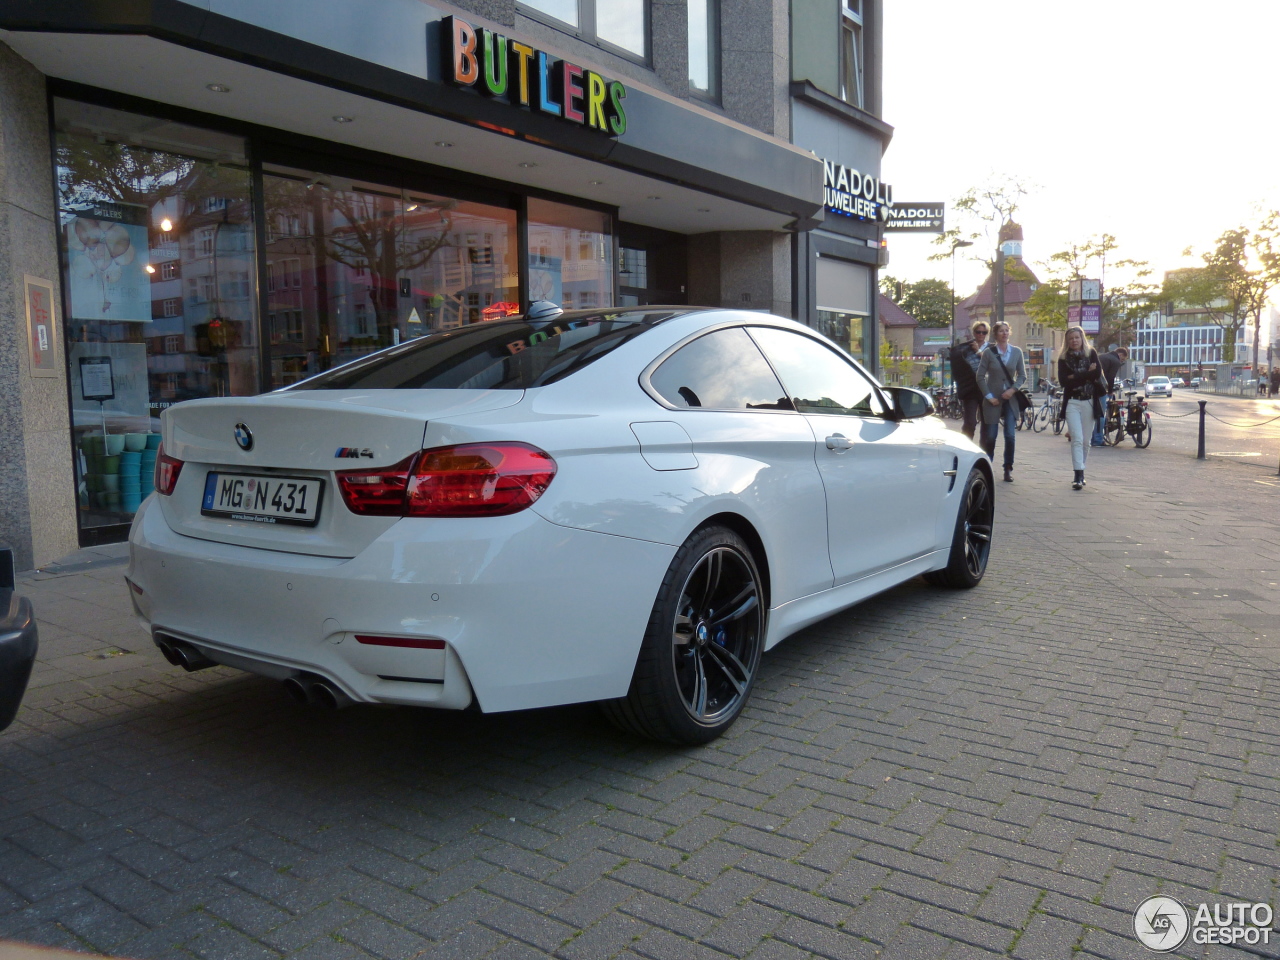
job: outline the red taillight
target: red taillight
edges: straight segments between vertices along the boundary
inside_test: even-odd
[[[162,443],[157,452],[154,480],[154,486],[157,493],[167,496],[172,494],[178,480],[184,462],[166,455]]]
[[[407,494],[406,515],[420,517],[461,517],[506,515],[521,511],[537,501],[556,474],[556,462],[544,451],[523,443],[501,442],[465,444],[422,451],[414,471]]]
[[[550,455],[528,444],[513,442],[466,444],[429,449],[394,466],[379,470],[345,471],[337,473],[338,485],[349,510],[361,515],[428,517],[464,517],[508,515],[523,510],[540,497],[556,474],[556,465]]]
[[[337,480],[341,494],[347,506],[353,513],[372,516],[404,516],[405,491],[408,487],[410,472],[418,455],[414,455],[399,463],[382,469],[337,472]]]

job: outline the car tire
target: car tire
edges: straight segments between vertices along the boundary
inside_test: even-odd
[[[924,579],[932,585],[952,589],[970,589],[977,586],[984,577],[989,556],[994,520],[994,493],[992,481],[980,468],[974,467],[970,472],[962,494],[947,566],[942,569],[924,574]]]
[[[739,716],[753,688],[763,650],[765,624],[763,583],[750,548],[735,532],[719,525],[697,530],[676,553],[658,591],[627,696],[600,703],[605,716],[620,729],[650,739],[678,744],[703,744],[721,736]]]

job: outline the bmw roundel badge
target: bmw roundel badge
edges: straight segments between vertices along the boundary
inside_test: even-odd
[[[235,441],[241,449],[247,452],[253,448],[254,440],[251,432],[245,423],[241,422],[235,425],[234,432]]]

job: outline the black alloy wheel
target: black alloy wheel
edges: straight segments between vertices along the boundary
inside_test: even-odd
[[[721,735],[741,713],[753,687],[763,648],[765,620],[762,581],[750,550],[736,533],[721,526],[698,530],[675,556],[657,597],[627,697],[601,704],[606,716],[619,727],[642,736],[673,743],[703,744]]]
[[[983,579],[990,553],[994,522],[994,493],[989,478],[979,467],[974,467],[968,477],[958,515],[947,567],[924,574],[925,580],[935,586],[963,589],[974,588]]]
[[[759,586],[747,558],[729,546],[719,546],[704,554],[686,580],[678,605],[671,637],[673,664],[682,701],[690,716],[699,724],[715,724],[737,709],[750,687],[762,637]]]

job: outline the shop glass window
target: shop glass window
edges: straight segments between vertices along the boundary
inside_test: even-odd
[[[614,261],[611,219],[609,214],[531,197],[528,201],[529,301],[548,300],[569,309],[608,307],[614,305]]]
[[[752,340],[742,328],[729,328],[700,337],[680,349],[660,365],[650,377],[650,386],[673,406],[680,407],[729,410],[793,410],[784,390]]]
[[[649,28],[648,0],[521,0],[519,5],[524,12],[540,15],[538,19],[549,19],[554,25],[569,27],[574,35],[589,42],[603,43],[640,58],[647,57]]]
[[[270,379],[273,387],[282,387],[373,352],[431,333],[498,319],[519,312],[515,210],[269,165],[264,175],[264,199],[268,223],[276,224],[267,242],[268,292]]]
[[[719,0],[688,0],[688,39],[690,88],[696,94],[714,100],[719,98]]]
[[[254,215],[244,140],[173,122],[58,98],[54,100],[58,211],[79,519],[82,530],[128,523],[149,487],[147,453],[132,448],[147,442],[143,435],[158,430],[158,416],[167,405],[191,398],[256,394],[259,390]]]
[[[796,409],[802,413],[862,416],[884,416],[885,408],[872,382],[837,352],[807,336],[773,328],[752,327],[750,333],[781,379]]]

